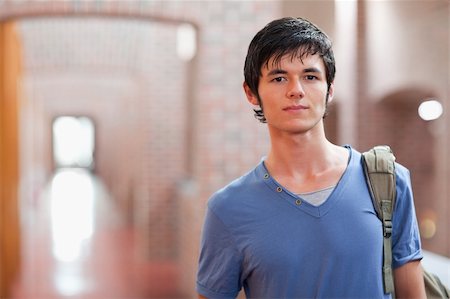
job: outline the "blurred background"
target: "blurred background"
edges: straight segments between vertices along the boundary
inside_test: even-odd
[[[410,168],[423,246],[427,253],[424,263],[449,283],[450,233],[449,229],[450,159],[449,107],[450,103],[450,4],[447,0],[399,1],[222,1],[50,1],[0,0],[0,298],[194,298],[200,232],[207,198],[216,190],[256,165],[268,149],[268,137],[265,126],[256,120],[242,90],[244,59],[249,42],[255,33],[272,19],[287,16],[304,16],[323,28],[332,38],[337,62],[336,92],[326,124],[329,139],[339,144],[351,144],[361,152],[377,144],[391,144],[399,162]]]

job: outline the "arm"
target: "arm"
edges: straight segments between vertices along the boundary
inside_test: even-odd
[[[397,298],[426,298],[422,269],[421,264],[419,260],[414,260],[394,269],[395,292]]]
[[[208,299],[202,295],[198,294],[198,299]]]
[[[200,252],[197,276],[196,290],[200,298],[235,298],[241,288],[240,280],[243,256],[237,248],[233,236],[218,216],[209,208],[207,208],[205,220],[202,231],[202,240],[200,246]]]
[[[409,171],[401,165],[396,164],[397,196],[395,211],[393,218],[393,232],[392,236],[393,252],[393,271],[396,294],[398,298],[426,298],[422,266],[420,261],[423,256],[421,250],[420,236],[418,226],[414,205],[413,196]]]

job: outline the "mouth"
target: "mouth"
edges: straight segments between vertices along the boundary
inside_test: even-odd
[[[309,109],[307,106],[301,105],[294,105],[290,106],[283,108],[284,111],[299,111]]]

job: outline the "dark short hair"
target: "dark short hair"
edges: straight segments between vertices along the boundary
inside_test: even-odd
[[[244,67],[244,75],[246,84],[257,98],[261,109],[255,109],[255,117],[262,122],[266,122],[262,109],[262,105],[258,90],[262,67],[267,64],[272,57],[274,63],[278,63],[285,55],[290,55],[294,58],[302,58],[308,55],[313,55],[318,54],[322,57],[325,67],[328,92],[335,76],[335,61],[330,38],[319,28],[308,20],[301,18],[288,17],[275,20],[269,23],[254,36],[249,46]]]

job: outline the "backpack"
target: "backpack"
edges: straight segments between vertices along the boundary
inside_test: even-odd
[[[377,146],[362,154],[363,165],[367,182],[377,216],[381,220],[383,229],[383,266],[382,268],[384,289],[385,293],[391,293],[392,297],[395,298],[395,290],[392,266],[392,218],[395,206],[396,192],[395,163],[395,157],[389,146]],[[424,275],[424,280],[427,298],[449,298],[450,294],[450,290],[444,285],[436,275],[423,270]]]

